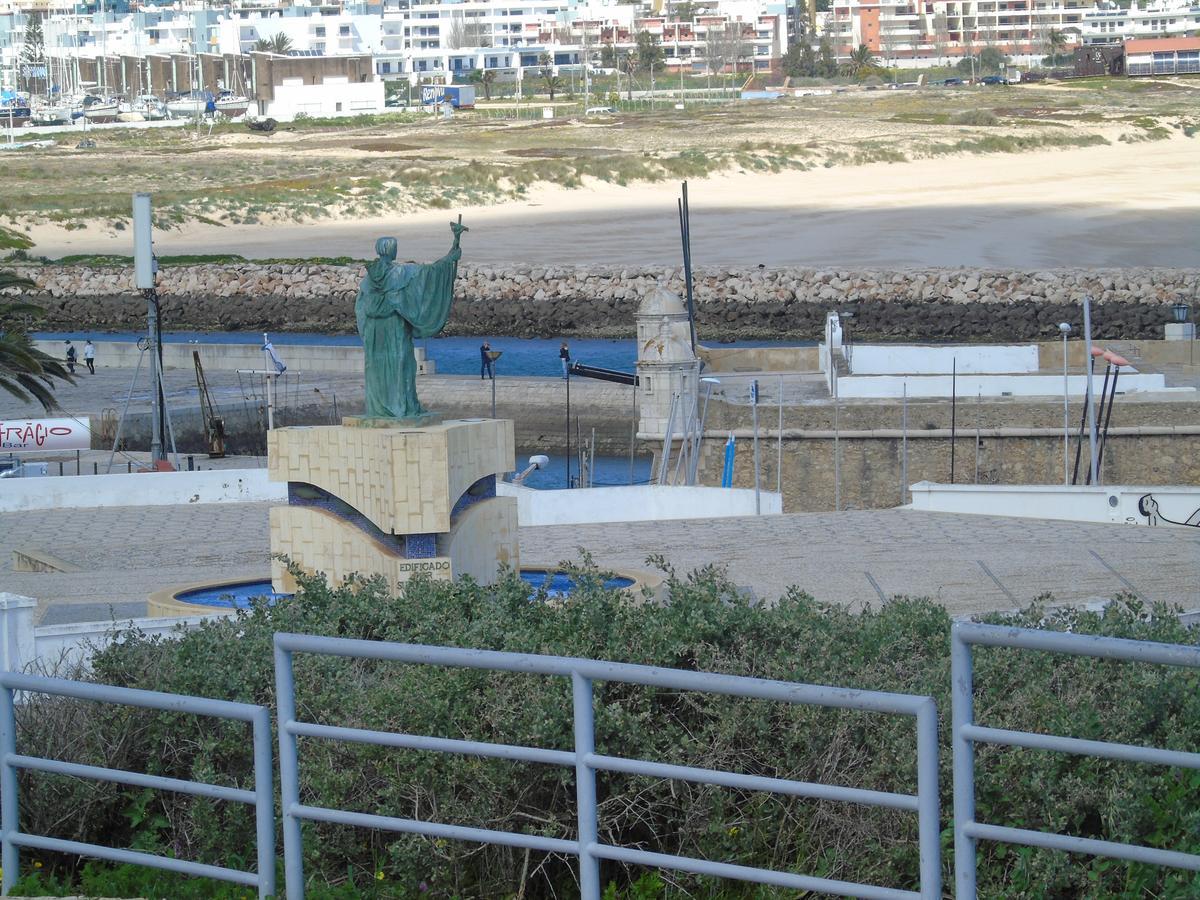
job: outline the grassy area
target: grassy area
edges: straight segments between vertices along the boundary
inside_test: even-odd
[[[1195,89],[1167,82],[1132,82],[1126,79],[1084,79],[1067,83],[990,88],[856,91],[759,103],[689,97],[683,109],[675,109],[676,98],[617,100],[615,114],[584,116],[582,96],[564,91],[554,119],[541,119],[543,100],[517,104],[498,91],[494,102],[444,121],[417,112],[335,119],[302,119],[268,135],[249,132],[242,123],[226,123],[207,129],[114,130],[96,133],[97,149],[79,150],[66,140],[53,149],[8,155],[6,189],[0,200],[0,248],[19,249],[24,227],[44,221],[73,229],[99,226],[118,231],[128,228],[131,192],[152,190],[159,229],[189,222],[244,224],[390,215],[418,209],[494,203],[521,197],[539,183],[578,187],[591,180],[623,185],[702,176],[721,171],[775,171],[905,160],[947,153],[1015,153],[1040,148],[1097,144],[1119,140],[1153,140],[1196,133]],[[687,89],[703,87],[707,80],[692,78]],[[597,96],[616,84],[599,81]]]

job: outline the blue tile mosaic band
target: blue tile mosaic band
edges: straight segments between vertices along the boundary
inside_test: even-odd
[[[407,558],[412,555],[407,552],[406,537],[387,534],[364,515],[343,500],[312,484],[297,482],[288,482],[288,505],[318,508],[331,514],[362,531],[375,541],[381,544],[392,555]],[[431,556],[436,554],[420,554]]]
[[[429,534],[410,534],[405,536],[405,556],[411,559],[438,557],[437,546],[437,534],[427,533]]]
[[[471,506],[480,501],[496,497],[496,477],[494,473],[483,477],[470,486],[458,499],[452,508],[450,517],[452,522],[463,512]]]

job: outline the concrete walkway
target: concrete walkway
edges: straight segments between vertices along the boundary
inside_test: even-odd
[[[717,520],[521,529],[521,556],[527,566],[579,559],[578,547],[590,551],[602,567],[646,569],[646,556],[661,552],[681,574],[711,562],[727,566],[731,579],[768,601],[795,584],[820,600],[859,608],[895,595],[930,596],[956,614],[1019,607],[1048,592],[1059,602],[1081,603],[1127,591],[1190,609],[1200,608],[1200,530],[1006,519],[897,510],[876,510]],[[47,624],[145,615],[148,594],[166,586],[210,580],[265,577],[268,570],[268,503],[225,504],[0,513],[0,590],[39,598],[38,621]],[[47,551],[83,571],[66,574],[14,573],[11,553],[17,548]]]

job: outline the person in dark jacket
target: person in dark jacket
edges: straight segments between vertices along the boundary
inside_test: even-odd
[[[481,358],[481,379],[490,378],[494,379],[494,374],[493,361],[491,355],[490,342],[484,341],[480,348]]]
[[[71,341],[67,339],[66,344],[66,365],[71,375],[75,374],[77,361],[77,351]]]

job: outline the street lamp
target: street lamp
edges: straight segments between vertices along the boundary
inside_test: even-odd
[[[529,465],[521,472],[514,477],[513,484],[519,485],[523,483],[526,478],[536,470],[547,468],[550,461],[548,456],[544,455],[534,455],[529,458]]]
[[[1068,471],[1069,441],[1069,406],[1068,356],[1067,339],[1073,327],[1068,323],[1064,322],[1059,324],[1058,328],[1062,336],[1063,346],[1063,402],[1064,426],[1063,449],[1064,485],[1068,484],[1069,480]]]
[[[1171,308],[1175,323],[1186,323],[1188,320],[1188,316],[1190,309],[1189,305],[1181,302],[1173,305]]]

